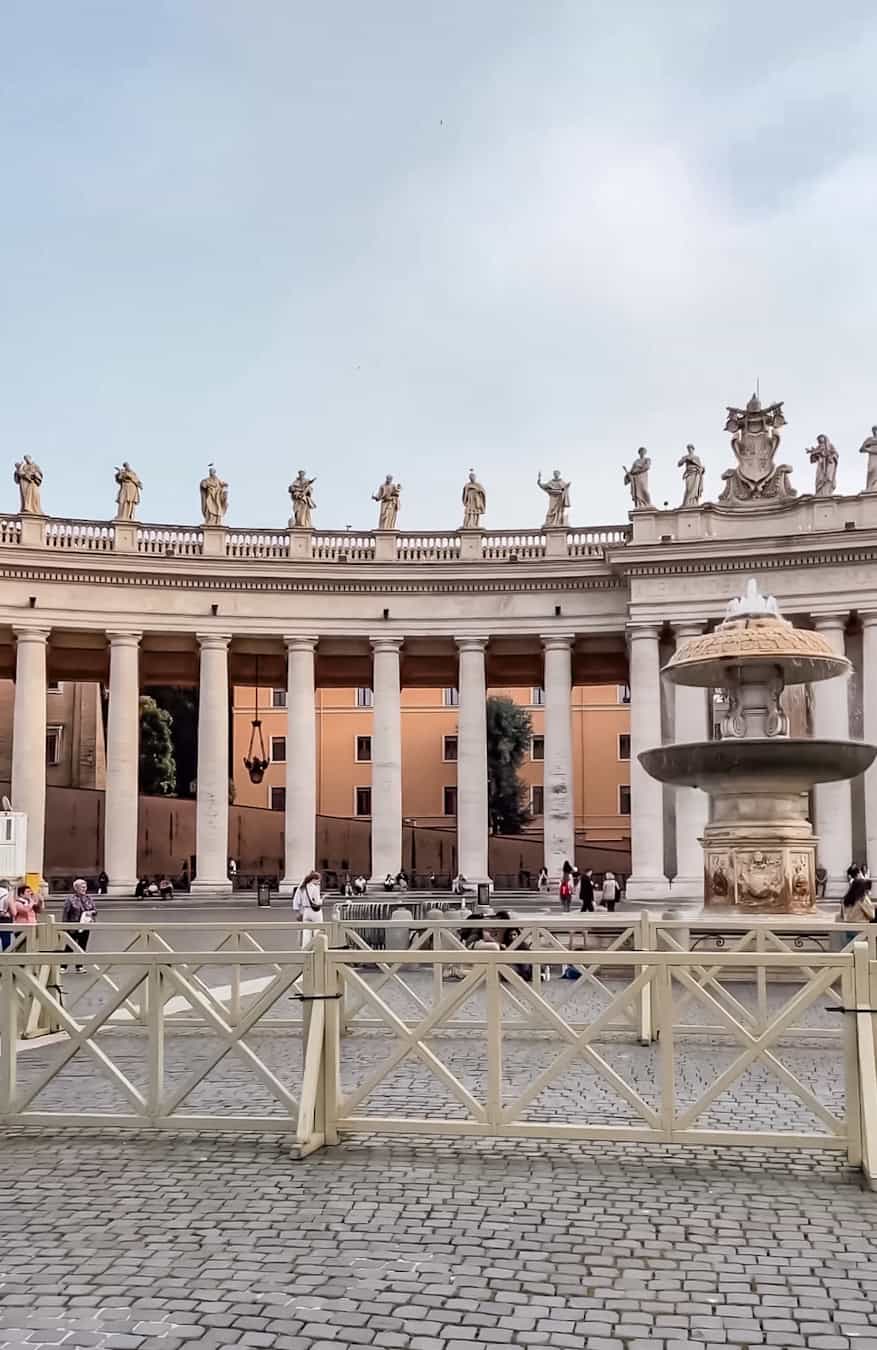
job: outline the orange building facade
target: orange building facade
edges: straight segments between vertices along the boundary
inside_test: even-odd
[[[629,739],[629,691],[625,685],[574,686],[572,693],[575,825],[577,846],[612,843],[628,849],[630,837]],[[456,811],[457,690],[408,688],[402,690],[401,715],[403,816],[407,825],[453,828]],[[370,689],[319,688],[316,693],[317,779],[317,810],[320,817],[369,819],[371,812],[371,747],[372,717]],[[255,688],[237,686],[233,692],[233,772],[236,804],[284,811],[287,760],[296,751],[287,734],[286,690],[259,689],[257,710]],[[544,727],[542,689],[491,689],[490,694],[509,697],[529,710],[532,726],[530,750],[521,768],[533,818],[526,832],[542,835]],[[253,720],[258,716],[269,766],[261,783],[252,784],[243,762],[250,752]]]

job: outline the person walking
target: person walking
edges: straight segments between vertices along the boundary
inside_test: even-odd
[[[618,884],[613,872],[607,871],[604,876],[601,905],[609,912],[614,912],[618,897]]]
[[[316,871],[312,871],[307,874],[294,893],[292,905],[294,913],[298,914],[302,923],[307,925],[322,922],[322,902],[320,884],[320,874]],[[313,942],[315,931],[311,928],[304,928],[302,932],[301,949],[306,950]]]
[[[593,874],[592,870],[589,866],[581,875],[579,890],[580,906],[580,912],[594,913],[594,897]]]
[[[572,873],[563,872],[559,887],[559,894],[562,912],[568,914],[571,908],[572,894]]]
[[[92,926],[96,919],[97,909],[94,899],[89,895],[86,881],[80,878],[74,881],[72,894],[65,903],[62,915],[62,923],[76,926],[71,936],[83,954],[87,950]],[[76,970],[81,973],[84,969],[83,965],[77,963]]]

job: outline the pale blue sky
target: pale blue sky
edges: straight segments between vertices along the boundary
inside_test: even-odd
[[[317,475],[318,526],[373,525],[371,494],[389,470],[404,484],[400,527],[443,529],[459,524],[461,483],[473,465],[488,490],[488,526],[539,524],[545,508],[534,477],[558,467],[571,479],[574,523],[623,521],[629,505],[619,469],[643,442],[652,454],[654,499],[680,499],[678,457],[690,439],[707,462],[709,497],[732,459],[723,430],[725,404],[745,401],[759,375],[763,398],[787,401],[784,449],[800,491],[813,481],[803,451],[824,430],[841,452],[840,488],[855,492],[865,481],[858,447],[877,416],[877,12],[871,0],[667,3],[572,0],[82,0],[6,0],[0,11],[0,152],[4,183],[0,228],[1,510],[15,508],[12,461],[29,451],[45,468],[44,505],[53,515],[111,515],[114,466],[127,457],[145,480],[142,520],[180,522],[198,519],[198,482],[211,458],[231,485],[230,525],[281,525],[290,514],[286,487],[300,465]]]

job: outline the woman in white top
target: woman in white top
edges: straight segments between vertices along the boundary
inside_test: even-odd
[[[293,911],[300,916],[301,921],[305,924],[318,923],[322,921],[322,905],[319,872],[311,871],[298,886],[293,896]],[[315,929],[305,928],[302,932],[301,948],[306,949],[312,944]]]

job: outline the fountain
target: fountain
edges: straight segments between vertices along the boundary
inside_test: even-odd
[[[705,906],[734,907],[748,912],[805,913],[815,909],[815,837],[808,816],[808,791],[814,784],[851,779],[866,770],[877,754],[877,747],[859,742],[791,737],[781,698],[784,687],[850,675],[851,662],[835,653],[820,633],[796,628],[780,616],[774,597],[760,595],[756,581],[749,580],[743,596],[730,602],[723,622],[710,634],[694,637],[681,644],[661,673],[670,683],[726,690],[727,710],[721,724],[721,740],[669,745],[642,752],[638,758],[648,773],[663,783],[704,789],[709,798],[709,818],[703,834]]]

